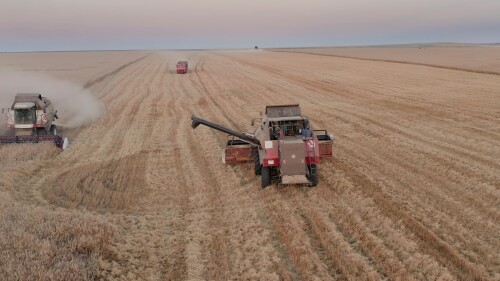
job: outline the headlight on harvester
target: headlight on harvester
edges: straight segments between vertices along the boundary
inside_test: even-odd
[[[278,166],[280,165],[280,161],[279,158],[273,158],[271,159],[264,159],[264,166]]]

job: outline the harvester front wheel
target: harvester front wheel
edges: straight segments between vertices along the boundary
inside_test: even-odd
[[[37,136],[47,136],[48,134],[47,130],[44,128],[38,128],[36,131]]]
[[[254,160],[254,171],[257,176],[262,174],[262,164],[260,164],[259,153],[257,150],[253,150],[252,152],[252,156]]]
[[[309,181],[311,182],[311,186],[313,187],[317,186],[319,182],[318,173],[318,169],[316,164],[313,164],[308,166],[309,172]]]
[[[50,130],[50,135],[54,136],[57,135],[57,126],[55,125],[51,125]]]
[[[261,176],[261,187],[264,188],[270,185],[271,183],[271,168],[269,167],[262,167]]]

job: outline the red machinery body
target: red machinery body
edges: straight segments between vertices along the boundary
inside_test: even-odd
[[[188,71],[188,62],[186,61],[179,61],[176,66],[177,74],[186,74]]]

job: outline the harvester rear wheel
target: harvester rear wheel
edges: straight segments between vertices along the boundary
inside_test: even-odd
[[[313,187],[317,186],[319,182],[318,173],[318,169],[316,164],[313,164],[308,166],[309,172],[309,181],[311,182],[311,186]]]
[[[254,169],[255,175],[261,175],[262,173],[262,164],[260,164],[260,162],[258,150],[253,150],[252,152],[252,156],[254,160]]]
[[[270,185],[271,183],[271,168],[269,167],[262,167],[261,176],[261,187],[264,188]]]

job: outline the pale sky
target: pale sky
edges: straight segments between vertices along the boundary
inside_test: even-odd
[[[444,42],[487,43],[500,42],[500,0],[245,0],[59,0],[0,0],[0,51],[73,50],[106,49],[191,49],[214,48],[250,48],[256,45],[263,47],[364,45],[404,43]]]

